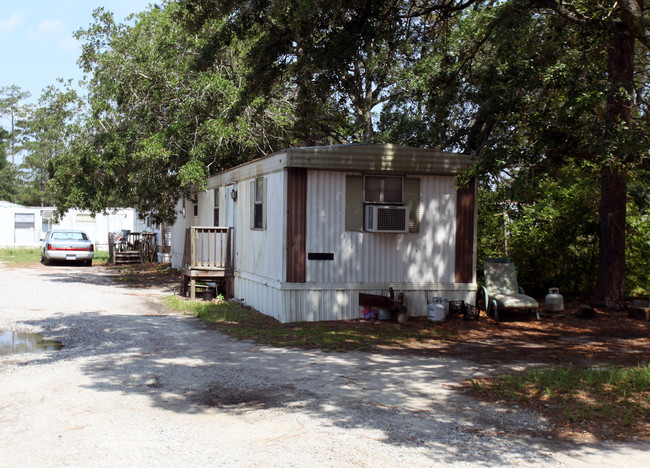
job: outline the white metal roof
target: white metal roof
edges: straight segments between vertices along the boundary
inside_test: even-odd
[[[349,144],[341,145],[306,147],[286,149],[241,165],[211,177],[207,185],[209,189],[279,171],[289,167],[319,170],[332,170],[354,172],[396,172],[408,174],[427,174],[454,175],[470,168],[473,163],[472,157],[464,154],[445,152],[424,148],[409,147],[390,144]]]

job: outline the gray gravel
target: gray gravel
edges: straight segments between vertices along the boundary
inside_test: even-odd
[[[517,408],[509,409],[473,401],[454,388],[461,381],[500,370],[449,357],[424,358],[375,353],[337,354],[272,348],[239,342],[204,327],[198,320],[168,311],[158,300],[170,291],[146,290],[114,284],[107,270],[96,267],[38,266],[26,268],[0,267],[0,330],[39,332],[66,345],[62,350],[38,354],[0,356],[0,465],[7,466],[209,466],[583,466],[648,466],[648,445],[606,443],[577,445],[554,438],[550,424],[537,414]]]

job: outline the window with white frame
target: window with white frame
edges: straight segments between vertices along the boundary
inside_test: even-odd
[[[214,209],[213,220],[214,226],[219,226],[220,218],[219,220],[220,202],[219,196],[220,194],[219,188],[215,188],[214,191]]]
[[[262,177],[258,177],[253,181],[251,181],[251,229],[262,230],[266,229],[266,179]]]

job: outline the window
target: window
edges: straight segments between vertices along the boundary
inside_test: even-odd
[[[266,229],[266,181],[264,177],[259,177],[252,181],[251,182],[251,229],[256,229],[261,230]]]
[[[15,213],[15,229],[34,229],[35,225],[35,215],[32,213]]]
[[[199,212],[198,207],[198,203],[193,203],[193,215],[194,217],[198,217]]]
[[[76,221],[79,223],[94,223],[95,221],[94,216],[93,218],[92,214],[86,213],[78,213],[76,216]]]
[[[368,203],[401,204],[403,199],[403,178],[398,176],[366,176],[364,187],[364,201]]]
[[[89,240],[86,234],[82,232],[53,232],[51,236],[51,240]]]
[[[346,179],[346,190],[345,229],[349,231],[372,231],[377,232],[382,229],[374,229],[375,224],[365,217],[375,215],[399,215],[408,213],[408,232],[419,232],[420,206],[420,179],[398,176],[360,175],[348,175]],[[383,205],[387,205],[384,210]],[[400,207],[404,208],[401,212]]]
[[[219,188],[215,188],[217,189],[214,189],[214,212],[213,216],[214,216],[213,222],[214,226],[219,226],[219,210],[220,206],[219,193]]]

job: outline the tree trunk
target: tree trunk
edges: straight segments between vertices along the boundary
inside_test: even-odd
[[[625,297],[625,244],[627,180],[624,168],[626,160],[630,155],[620,152],[611,164],[602,168],[601,175],[601,198],[599,218],[599,253],[596,286],[594,297],[594,305],[616,308],[623,306]],[[631,123],[631,97],[633,93],[634,55],[635,39],[627,25],[621,23],[618,30],[613,37],[609,53],[608,68],[610,90],[607,99],[607,124],[611,147],[621,151],[618,126]]]
[[[601,198],[599,218],[599,253],[596,286],[594,298],[594,306],[618,309],[622,307],[625,296],[625,236],[626,214],[626,176],[620,170],[611,168],[603,168],[601,175]]]

